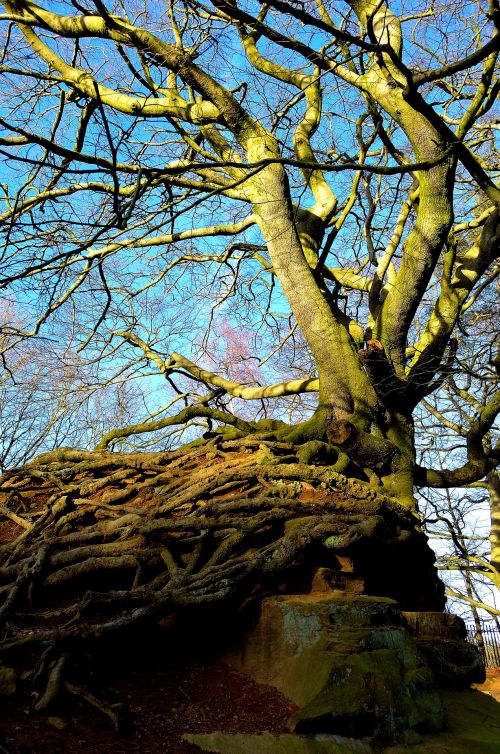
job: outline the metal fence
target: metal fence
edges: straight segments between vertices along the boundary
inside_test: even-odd
[[[490,668],[500,668],[500,631],[496,628],[486,626],[482,626],[480,633],[474,624],[467,625],[467,640],[476,645],[484,660],[485,667]]]

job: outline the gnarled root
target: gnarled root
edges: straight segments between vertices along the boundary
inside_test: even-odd
[[[64,687],[72,693],[81,693],[63,679],[65,659],[87,640],[163,619],[182,608],[233,600],[236,605],[258,589],[272,589],[302,568],[305,558],[333,558],[332,552],[345,553],[361,540],[377,536],[398,538],[403,520],[410,531],[415,522],[397,504],[360,482],[350,481],[328,467],[301,463],[299,449],[291,444],[248,438],[229,441],[217,437],[202,446],[168,453],[132,454],[62,450],[42,455],[26,467],[8,472],[0,481],[0,504],[8,509],[8,531],[17,526],[17,535],[0,546],[0,652],[15,654],[20,646],[39,656],[48,641],[54,652],[46,663],[47,687],[36,707],[46,707]],[[400,527],[391,531],[380,511],[396,510]]]

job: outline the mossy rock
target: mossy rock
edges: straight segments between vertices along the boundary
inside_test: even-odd
[[[405,732],[414,729],[430,732],[441,730],[444,726],[444,715],[440,698],[434,688],[432,672],[420,663],[420,658],[410,645],[402,650],[390,648],[378,649],[343,655],[326,651],[325,655],[327,670],[322,669],[321,686],[313,698],[291,717],[293,726],[298,733],[330,731],[347,736],[373,736],[378,740],[405,739]]]
[[[9,696],[15,694],[17,687],[17,680],[15,670],[9,667],[0,666],[0,696]]]
[[[407,747],[402,750],[398,747],[390,747],[382,750],[384,754],[497,754],[500,750],[500,703],[488,695],[477,691],[449,691],[442,694],[448,722],[447,730],[436,735],[424,736],[419,744]]]
[[[263,600],[260,621],[246,637],[237,668],[253,676],[256,682],[272,684],[300,707],[290,719],[290,729],[301,734],[329,733],[358,738],[374,736],[379,742],[406,741],[411,730],[434,731],[444,728],[444,715],[440,698],[435,688],[433,674],[418,651],[414,640],[406,630],[398,604],[392,599],[363,596],[331,596],[325,597],[283,595]]]
[[[184,736],[185,740],[196,745],[203,751],[218,754],[435,754],[497,754],[500,750],[500,704],[486,694],[472,691],[445,692],[443,696],[448,717],[448,731],[437,734],[420,736],[421,740],[412,744],[392,746],[374,746],[367,740],[356,740],[335,735],[319,735],[314,737],[289,734],[276,735],[266,732],[259,734],[228,734],[219,730],[209,734],[192,734]]]
[[[203,751],[219,754],[372,754],[374,749],[366,742],[345,739],[343,742],[339,737],[326,737],[322,740],[298,736],[291,734],[274,735],[270,733],[254,734],[227,734],[221,731],[217,731],[211,734],[185,735],[184,740],[197,746]]]

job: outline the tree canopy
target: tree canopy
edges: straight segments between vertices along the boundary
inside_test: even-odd
[[[327,444],[336,471],[371,482],[412,506],[414,485],[457,486],[480,480],[496,465],[499,453],[490,434],[500,407],[491,317],[480,338],[473,340],[485,311],[493,314],[500,232],[498,170],[500,8],[497,0],[449,3],[418,0],[386,4],[382,0],[313,1],[181,0],[151,4],[137,0],[35,3],[25,0],[1,0],[4,41],[0,68],[4,99],[0,114],[0,154],[4,163],[1,288],[7,304],[3,321],[5,368],[12,353],[32,338],[53,337],[65,343],[63,360],[80,359],[93,369],[92,387],[143,376],[147,365],[164,378],[168,405],[149,407],[123,427],[110,426],[97,444],[100,449],[189,422],[202,423],[209,435],[219,423],[231,425],[236,433],[271,433],[278,440],[295,443],[313,441]],[[423,408],[437,410],[430,397],[451,384],[457,400],[474,403],[469,426],[456,425],[467,456],[455,470],[425,468],[416,464],[414,419]],[[297,403],[285,406],[283,397],[311,393],[319,396],[312,416],[297,422]],[[292,420],[257,423],[239,400],[255,400],[259,415]]]

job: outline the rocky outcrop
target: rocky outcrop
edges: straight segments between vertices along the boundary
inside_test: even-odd
[[[215,731],[209,734],[184,735],[184,739],[194,744],[203,751],[215,754],[403,754],[478,754],[497,754],[500,749],[500,729],[498,725],[500,703],[480,692],[448,691],[443,694],[447,720],[447,730],[441,733],[422,736],[421,740],[407,746],[394,745],[384,746],[372,745],[369,741],[343,737],[332,734],[323,734],[312,737],[294,734],[273,735],[269,733],[249,734],[229,734],[223,731]]]
[[[457,616],[438,612],[404,612],[404,616],[411,634],[414,638],[419,651],[424,657],[434,673],[438,684],[443,687],[460,688],[469,688],[472,683],[483,683],[486,676],[484,664],[480,654],[474,645],[466,641],[466,629],[463,620]]]
[[[328,733],[360,739],[366,737],[378,742],[411,741],[412,733],[438,731],[444,726],[443,708],[435,685],[433,673],[418,650],[397,603],[389,598],[318,593],[309,595],[287,595],[266,598],[262,601],[260,617],[253,629],[246,634],[240,646],[226,652],[224,656],[227,661],[259,682],[274,685],[300,707],[290,720],[290,729],[299,733]]]

